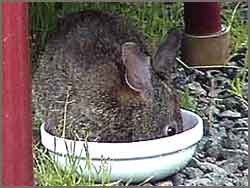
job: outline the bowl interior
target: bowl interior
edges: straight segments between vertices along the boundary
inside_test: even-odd
[[[183,113],[182,117],[183,121],[183,129],[184,131],[194,128],[194,126],[198,124],[198,119],[196,117],[192,116],[188,116],[186,112],[182,110],[182,115]]]

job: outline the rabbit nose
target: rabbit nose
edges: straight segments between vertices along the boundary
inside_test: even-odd
[[[178,129],[176,129],[177,124],[176,123],[174,120],[173,122],[171,122],[167,127],[166,125],[165,131],[165,135],[168,136],[172,136],[178,133]]]
[[[167,134],[168,136],[172,136],[176,134],[176,129],[173,127],[169,127],[167,130]]]

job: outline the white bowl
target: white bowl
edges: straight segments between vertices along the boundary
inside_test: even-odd
[[[109,167],[111,167],[110,175],[111,181],[123,180],[133,182],[140,182],[149,178],[153,181],[159,180],[175,173],[187,165],[195,151],[198,141],[203,137],[203,123],[201,118],[194,113],[186,110],[182,110],[183,125],[185,130],[184,132],[168,137],[152,140],[127,143],[106,143],[88,142],[88,150],[92,163],[95,167],[97,169],[103,168],[103,159],[105,159]],[[64,166],[69,164],[69,156],[73,156],[78,157],[79,164],[77,166],[77,171],[82,175],[88,177],[90,171],[86,169],[86,154],[84,148],[84,141],[75,141],[54,136],[45,131],[44,124],[41,127],[41,141],[44,146],[60,165]],[[93,173],[97,181],[101,181],[101,175],[97,173]]]

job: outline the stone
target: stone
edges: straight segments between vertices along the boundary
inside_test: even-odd
[[[247,169],[242,172],[244,176],[248,176],[248,169]]]
[[[206,73],[205,72],[195,69],[193,69],[193,72],[196,76],[195,81],[206,83],[208,79],[207,80]]]
[[[243,118],[239,119],[234,123],[233,128],[248,127],[248,118]]]
[[[239,168],[239,163],[237,162],[229,162],[231,163],[227,162],[225,163],[224,164],[220,166],[222,168],[229,173],[235,173],[239,171],[238,166]]]
[[[225,180],[223,186],[234,186],[234,184],[230,181],[227,180],[226,182]]]
[[[248,169],[248,152],[238,149],[224,149],[223,147],[222,152],[222,158],[229,160],[232,160],[233,162],[237,162],[239,165],[238,169],[244,171],[242,170]]]
[[[239,71],[237,70],[239,69],[233,68],[226,68],[226,70],[225,68],[223,72],[225,72],[230,79],[236,78],[235,77]]]
[[[215,90],[220,88],[224,88],[225,91],[225,88],[229,88],[228,89],[231,87],[231,83],[229,79],[225,77],[221,76],[214,79],[214,85],[215,89],[214,87]]]
[[[214,142],[215,138],[219,141],[217,142],[221,142],[227,135],[226,130],[224,127],[220,126],[216,127],[218,128],[210,128],[209,131],[209,136],[211,136]]]
[[[230,94],[231,96],[224,99],[223,102],[225,106],[226,109],[229,110],[237,111],[237,112],[241,113],[241,117],[248,117],[248,113],[247,115],[248,109],[248,105],[247,105],[240,100],[240,99],[235,97]]]
[[[220,126],[220,124],[218,123],[213,123],[212,126],[212,128],[219,128]]]
[[[175,186],[182,185],[183,185],[186,178],[186,175],[182,173],[178,172],[180,173],[175,173],[177,174],[173,175],[172,179],[173,183]]]
[[[245,177],[241,178],[240,183],[241,181],[241,186],[248,186],[248,180],[247,176],[243,176]]]
[[[223,185],[227,175],[227,173],[222,173],[214,172],[210,172],[212,173],[208,173],[204,175],[204,178],[207,178],[211,180],[214,184],[215,185]]]
[[[235,122],[231,120],[227,119],[225,119],[225,120],[220,122],[220,126],[224,127],[228,129],[230,129],[234,127],[235,126]]]
[[[215,163],[216,162],[216,158],[212,157],[207,157],[206,160],[206,162],[213,163]]]
[[[239,169],[243,171],[247,169],[248,169],[249,165],[248,156],[242,156],[242,164],[243,165],[239,166]]]
[[[231,110],[227,110],[219,114],[220,119],[221,118],[225,118],[234,119],[241,118],[241,113],[232,111]]]
[[[154,185],[150,183],[146,183],[140,186],[146,186],[144,187],[150,186],[154,186]]]
[[[196,179],[194,178],[200,177],[204,174],[203,171],[198,168],[190,167],[185,167],[187,168],[183,169],[182,173],[183,173],[188,177],[186,178],[192,179]]]
[[[211,157],[216,158],[216,159],[221,157],[222,146],[219,142],[218,140],[209,140],[205,146],[205,148],[204,146],[207,156]]]
[[[194,179],[185,181],[185,186],[210,186],[214,185],[214,182],[212,181],[208,178],[196,178],[198,179]]]
[[[239,108],[242,115],[243,116],[241,117],[248,118],[248,105],[244,103],[241,103],[239,106],[241,107]],[[248,97],[248,94],[247,95]]]
[[[203,172],[207,174],[208,173],[212,172],[223,175],[224,176],[226,176],[228,173],[222,168],[214,164],[206,162],[202,162],[199,167]]]
[[[248,83],[244,83],[243,86],[243,97],[244,95],[247,99],[248,93]]]
[[[229,175],[227,179],[226,177],[223,184],[225,186],[233,186],[231,185],[236,186],[240,186],[241,184],[240,179],[239,178],[235,176],[236,177],[229,177]]]
[[[206,90],[202,88],[201,84],[198,82],[193,82],[189,84],[186,86],[190,89],[190,93],[193,94],[197,95],[198,96],[206,96],[207,94]]]
[[[216,164],[222,168],[224,168],[222,167],[231,163],[236,163],[237,165],[237,169],[240,165],[241,167],[243,163],[242,162],[242,157],[240,155],[236,155],[233,157],[229,158],[225,160],[217,161]]]
[[[233,131],[228,131],[228,133],[227,137],[223,140],[222,145],[224,148],[232,149],[236,149],[239,148],[239,137],[237,136],[233,133],[231,132]]]
[[[212,78],[220,76],[222,76],[223,73],[221,71],[217,70],[209,70],[205,72],[207,73],[206,74],[208,78]]]
[[[169,180],[165,181],[163,181],[159,183],[155,184],[158,186],[173,186],[173,182]]]
[[[248,152],[248,144],[241,144],[240,146],[240,150],[241,149],[244,151]]]
[[[238,63],[240,60],[245,59],[245,54],[241,53],[237,53],[237,54],[233,56],[230,60],[230,61]],[[242,64],[242,66],[243,66],[243,65]]]
[[[220,111],[215,105],[210,105],[209,108],[205,109],[205,113],[208,115],[211,115],[209,114],[213,115],[217,115],[221,112]]]
[[[248,152],[238,149],[230,149],[222,148],[221,151],[222,157],[225,159],[229,159],[231,158],[240,156],[242,158],[248,158]]]
[[[197,146],[197,152],[201,152],[204,148],[205,144],[207,143],[208,139],[207,137],[203,137],[199,142]]]

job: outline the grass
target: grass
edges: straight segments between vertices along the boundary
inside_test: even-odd
[[[112,11],[127,15],[134,20],[134,24],[143,31],[149,40],[154,47],[164,35],[168,29],[175,27],[182,28],[183,24],[182,18],[183,14],[183,8],[181,3],[176,3],[171,6],[157,3],[78,3],[44,3],[32,2],[30,8],[30,15],[31,31],[34,44],[32,45],[37,49],[33,52],[41,51],[45,46],[50,32],[54,31],[56,28],[57,18],[58,18],[67,13],[80,11],[87,10],[93,10]],[[37,53],[32,53],[35,55]]]
[[[230,14],[232,14],[231,19],[225,19],[226,22],[232,38],[232,56],[237,54],[237,50],[239,49],[246,48],[248,35],[247,37],[247,26],[246,19],[242,19],[242,17],[247,16],[247,7],[246,2],[238,2],[238,3],[233,6],[235,6],[232,12],[227,9],[224,9],[224,13],[225,17]],[[245,56],[244,66],[235,77],[232,81],[231,84],[231,89],[229,89],[229,92],[233,95],[240,98],[241,99],[247,104],[247,97],[244,92],[244,85],[247,84],[247,80],[248,66],[249,65],[248,58],[248,49]]]
[[[235,2],[233,3],[225,3],[224,8],[223,6],[222,19],[223,23],[230,29],[231,43],[231,53],[233,54],[237,53],[238,48],[239,49],[247,46],[247,41],[248,37],[247,30],[247,18],[246,20],[248,8],[247,6],[247,2]],[[244,18],[246,19],[241,19]]]
[[[244,101],[244,103],[248,105],[247,98],[247,97],[244,91],[244,87],[248,82],[247,77],[249,62],[248,57],[249,59],[248,52],[249,54],[248,50],[245,57],[244,66],[241,70],[232,81],[231,84],[231,89],[229,89],[229,92],[234,95],[238,97]]]
[[[136,24],[146,35],[153,46],[157,44],[167,31],[172,28],[183,28],[184,25],[183,20],[183,4],[179,2],[171,4],[153,3],[59,3],[61,2],[46,3],[32,2],[30,8],[30,13],[31,33],[33,34],[39,49],[43,49],[47,41],[48,36],[50,32],[56,29],[57,18],[58,18],[67,13],[88,10],[93,10],[112,11],[121,13],[127,15],[135,20]],[[234,8],[237,6],[237,2],[232,3],[224,3],[222,15],[221,14],[223,24],[231,28],[232,46],[232,52],[241,47],[246,46],[247,36],[247,28],[246,19],[241,18],[247,15],[247,11],[246,2],[238,3],[238,7],[237,11],[233,12]],[[232,15],[234,12],[233,21],[232,19]]]
[[[69,155],[69,154],[65,156],[67,166],[62,166],[57,163],[57,156],[49,156],[46,150],[40,147],[34,145],[33,149],[34,169],[35,178],[37,186],[80,186],[78,185],[85,186],[97,185],[99,186],[110,185],[110,166],[108,162],[104,158],[101,162],[101,165],[98,170],[94,165],[91,158],[86,150],[86,145],[84,145],[85,153],[85,160],[83,166],[84,166],[83,170],[80,166],[82,161],[78,158],[73,157]],[[83,171],[87,172],[86,176],[79,175],[79,171],[83,173]],[[100,182],[98,185],[96,182],[96,175],[100,178]],[[111,184],[115,185],[116,181]],[[75,170],[77,169],[80,171]]]
[[[32,2],[30,8],[30,21],[32,56],[32,65],[34,66],[39,53],[44,49],[48,39],[49,33],[56,30],[57,19],[66,13],[87,10],[97,10],[118,12],[128,16],[134,20],[134,24],[141,30],[144,32],[152,46],[156,46],[168,30],[174,28],[179,28],[181,31],[184,27],[183,18],[183,4],[179,2],[171,4],[153,3],[60,3],[62,2],[44,3]],[[95,179],[91,176],[87,177],[78,176],[75,170],[80,161],[72,160],[71,166],[70,164],[68,168],[63,168],[57,165],[54,159],[48,156],[46,150],[35,147],[34,152],[34,169],[36,181],[39,186],[51,186],[55,185],[60,186],[95,185]],[[240,3],[237,5],[237,2],[228,3],[224,2],[223,5],[222,18],[223,24],[230,27],[231,38],[231,54],[233,55],[237,54],[239,49],[246,47],[247,42],[247,28],[246,19],[241,19],[247,15],[247,2]],[[243,89],[243,84],[245,84],[248,63],[246,57],[245,66],[232,82],[232,87],[230,92],[236,96],[244,98]],[[196,107],[195,99],[189,93],[187,88],[181,95],[181,104],[182,108],[195,111]],[[113,183],[109,182],[109,175],[104,173],[102,180],[101,185],[116,185],[116,182]],[[91,168],[91,159],[87,163],[87,167]]]
[[[190,95],[190,90],[187,88],[185,88],[184,91],[183,90],[180,94],[180,100],[181,108],[195,112],[197,107],[197,103],[194,98],[194,97]]]
[[[86,181],[83,177],[79,176],[77,176],[75,171],[74,170],[76,166],[76,165],[72,163],[72,164],[67,167],[69,168],[63,168],[56,163],[54,159],[47,155],[46,150],[38,149],[37,148],[36,155],[34,155],[34,172],[37,186],[53,186],[57,185],[66,186],[87,185],[91,184],[90,181],[86,182]]]

